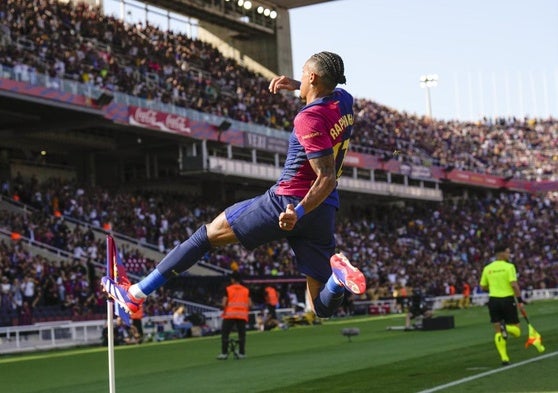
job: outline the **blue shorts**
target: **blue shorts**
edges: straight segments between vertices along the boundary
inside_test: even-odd
[[[330,205],[324,204],[302,217],[296,224],[292,231],[281,230],[279,226],[279,214],[284,211],[289,203],[295,205],[301,200],[297,197],[277,195],[269,190],[263,194],[254,198],[236,203],[225,210],[225,214],[228,222],[240,243],[248,249],[252,249],[275,240],[286,239],[295,254],[298,270],[303,274],[311,277],[324,284],[331,276],[330,258],[335,252],[335,241],[334,236],[336,208]]]

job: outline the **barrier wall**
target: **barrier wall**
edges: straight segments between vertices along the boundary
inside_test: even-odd
[[[106,324],[106,320],[82,321],[81,322],[61,321],[35,324],[28,326],[13,326],[0,328],[0,354],[18,353],[83,346],[101,345],[102,330]],[[395,312],[395,299],[373,301],[355,301],[355,307],[364,309],[367,315],[389,314]],[[145,335],[155,336],[160,332],[172,331],[171,316],[155,316],[142,319]],[[523,291],[522,296],[527,302],[545,300],[558,299],[558,288]],[[214,332],[219,331],[221,326],[221,311],[210,310],[202,312],[206,319],[206,325]],[[439,297],[428,299],[432,302],[433,310],[448,308],[448,302],[457,302],[463,297],[460,295]],[[471,307],[484,306],[488,300],[487,293],[471,296]],[[250,314],[249,329],[256,329],[256,316],[262,312],[253,310]],[[278,309],[278,318],[293,312],[292,308]]]

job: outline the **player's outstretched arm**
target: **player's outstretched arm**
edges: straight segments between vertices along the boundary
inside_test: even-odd
[[[289,77],[283,75],[281,76],[277,76],[272,79],[269,85],[269,91],[274,94],[281,90],[287,90],[292,91],[300,89],[300,82]]]
[[[336,177],[334,157],[332,153],[331,155],[315,158],[310,160],[310,164],[317,176],[311,187],[306,195],[301,201],[297,207],[289,204],[284,212],[280,213],[279,218],[279,225],[281,229],[289,231],[293,229],[296,223],[300,217],[296,210],[298,206],[302,206],[302,214],[308,213],[318,207],[336,187]]]

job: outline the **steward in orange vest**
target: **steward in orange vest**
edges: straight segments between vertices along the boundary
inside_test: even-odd
[[[272,285],[268,285],[270,286],[265,287],[265,303],[268,311],[269,317],[273,319],[277,319],[276,310],[277,306],[279,303],[279,296],[277,290]]]
[[[245,357],[246,327],[248,320],[249,311],[252,306],[249,289],[241,284],[240,275],[236,272],[231,273],[231,284],[226,287],[226,294],[223,298],[222,303],[223,308],[221,334],[221,352],[216,359],[224,360],[228,358],[229,346],[229,337],[235,325],[238,333],[238,350],[233,350],[235,357],[241,359]]]

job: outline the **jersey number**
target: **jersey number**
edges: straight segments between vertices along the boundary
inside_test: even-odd
[[[345,156],[348,150],[349,146],[349,139],[347,139],[333,146],[334,155],[336,163],[337,174],[336,175],[337,178],[340,178],[342,173],[342,168]]]

